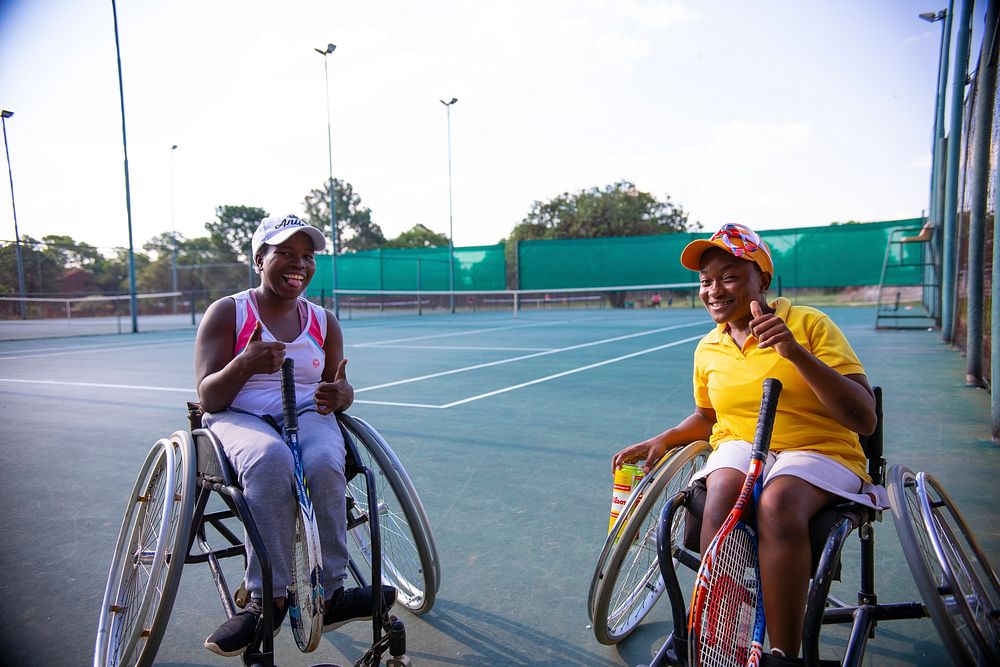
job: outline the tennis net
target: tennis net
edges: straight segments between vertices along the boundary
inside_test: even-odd
[[[549,310],[626,309],[689,307],[694,304],[697,293],[697,283],[676,283],[657,285],[623,286],[535,290],[449,291],[409,291],[401,292],[354,290],[337,290],[337,302],[340,318],[344,320],[393,316],[416,316],[452,313],[494,313],[501,316],[517,317],[524,313]],[[326,307],[333,308],[333,299],[325,293],[314,299]]]
[[[0,339],[17,339],[58,336],[67,336],[131,332],[131,296],[114,295],[30,297],[0,296]],[[183,328],[194,324],[189,295],[179,292],[136,294],[137,316],[140,330],[144,331]]]
[[[653,308],[692,307],[697,301],[697,283],[532,290],[448,291],[389,291],[337,290],[338,317],[343,321],[379,318],[456,314],[514,318],[553,311],[573,312],[600,309],[616,310],[621,312]],[[132,333],[130,295],[28,297],[0,296],[0,340],[103,334]],[[220,288],[212,291],[168,292],[136,295],[138,331],[150,331],[195,328],[210,302],[240,290]],[[310,300],[332,310],[335,306],[330,293],[319,290],[308,294]]]

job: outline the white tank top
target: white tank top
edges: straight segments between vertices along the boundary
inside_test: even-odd
[[[301,332],[293,341],[285,343],[285,356],[295,361],[296,405],[313,403],[315,389],[321,380],[325,364],[325,352],[323,347],[327,330],[327,315],[323,308],[299,297],[299,306],[305,305],[306,319]],[[232,402],[230,407],[256,414],[269,414],[276,418],[282,415],[281,388],[281,370],[271,374],[254,374],[246,383]],[[236,339],[234,349],[234,358],[245,349],[260,317],[250,289],[231,296],[236,305]],[[273,342],[277,340],[262,321],[262,341]]]

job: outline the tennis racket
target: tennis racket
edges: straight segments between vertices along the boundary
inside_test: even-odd
[[[299,445],[293,359],[285,359],[281,371],[281,384],[284,425],[283,431],[286,442],[293,456],[295,471],[295,488],[299,510],[296,517],[291,578],[292,582],[287,591],[287,601],[291,626],[296,643],[301,652],[311,652],[317,648],[322,634],[324,598],[321,545],[314,510],[306,483]]]
[[[762,487],[762,473],[770,442],[781,384],[777,379],[769,378],[764,380],[761,405],[748,472],[738,499],[704,554],[696,577],[694,594],[688,622],[689,650],[693,665],[739,667],[760,665],[765,631],[765,620],[758,557],[758,541],[755,527],[743,519],[744,511],[750,502],[756,503]]]

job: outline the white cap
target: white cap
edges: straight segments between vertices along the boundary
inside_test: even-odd
[[[284,216],[270,216],[262,220],[252,236],[252,245],[251,260],[255,272],[259,272],[255,259],[262,245],[278,245],[297,233],[302,232],[306,233],[312,240],[314,251],[321,251],[325,249],[326,239],[323,233],[317,228],[306,223],[293,214]]]

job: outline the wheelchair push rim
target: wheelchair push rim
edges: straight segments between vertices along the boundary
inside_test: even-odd
[[[1000,586],[986,558],[951,498],[933,477],[924,473],[916,473],[903,466],[893,466],[889,475],[889,493],[893,516],[907,562],[936,629],[952,659],[959,665],[1000,664],[998,645],[1000,638]]]
[[[415,614],[424,614],[432,608],[440,583],[439,561],[435,544],[426,513],[413,485],[398,459],[383,438],[364,420],[346,415],[340,415],[346,429],[361,446],[356,448],[361,459],[358,463],[372,470],[375,475],[377,494],[376,505],[379,516],[382,557],[382,582],[397,589],[397,603]],[[352,551],[359,554],[368,571],[362,575],[371,575],[372,546],[366,525],[349,530]],[[368,493],[364,475],[358,475],[348,483],[348,492],[361,511],[368,512]]]
[[[707,442],[697,442],[674,450],[654,467],[626,502],[607,539],[592,580],[589,609],[595,636],[601,644],[615,644],[628,636],[645,617],[664,591],[664,583],[658,561],[656,538],[660,510],[665,502],[686,487],[711,450]],[[674,538],[678,537],[683,525],[683,514],[678,512],[671,527]]]
[[[95,646],[94,667],[152,664],[166,625],[178,585],[193,514],[194,492],[193,446],[187,432],[180,431],[156,442],[145,459],[131,494],[119,534],[103,598]]]

